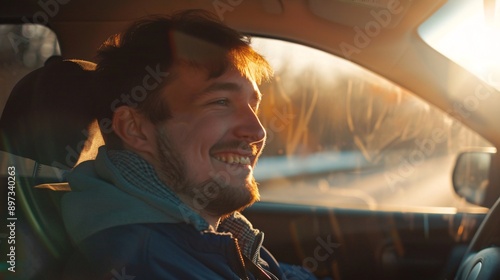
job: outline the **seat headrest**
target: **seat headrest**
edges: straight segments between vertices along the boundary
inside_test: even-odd
[[[64,60],[59,57],[52,57],[46,62],[44,67],[35,70],[23,77],[13,88],[0,119],[0,149],[15,155],[31,159],[41,164],[65,168],[72,168],[75,164],[79,154],[83,147],[88,135],[88,128],[94,119],[92,109],[92,87],[95,64],[90,62],[78,60]]]

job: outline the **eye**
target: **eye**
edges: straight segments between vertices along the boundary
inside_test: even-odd
[[[219,99],[211,103],[217,105],[228,106],[229,104],[229,100],[224,98],[225,99]]]

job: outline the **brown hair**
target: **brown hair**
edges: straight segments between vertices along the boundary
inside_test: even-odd
[[[241,34],[218,21],[213,14],[200,10],[187,10],[168,16],[153,16],[138,21],[133,24],[123,33],[112,36],[101,46],[98,52],[98,63],[96,72],[97,100],[99,100],[98,119],[112,119],[114,110],[121,106],[132,106],[136,108],[155,124],[167,119],[170,115],[168,107],[160,97],[161,89],[170,81],[176,78],[170,74],[177,63],[186,63],[193,67],[207,70],[211,79],[220,76],[230,67],[234,67],[245,76],[259,83],[272,77],[272,71],[268,62],[250,47],[250,38]],[[103,131],[103,136],[108,146],[121,147],[121,140],[111,131]]]

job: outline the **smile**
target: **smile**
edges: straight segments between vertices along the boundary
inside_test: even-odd
[[[222,162],[230,164],[238,164],[249,165],[251,162],[249,157],[242,156],[234,154],[229,154],[225,155],[215,156],[216,159]]]

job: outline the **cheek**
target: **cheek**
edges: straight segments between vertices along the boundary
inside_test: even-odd
[[[217,122],[209,118],[205,118],[198,121],[190,121],[177,122],[170,126],[169,133],[174,144],[179,150],[180,154],[185,155],[187,161],[205,161],[209,159],[209,153],[211,148],[219,141],[223,138],[227,131],[227,127],[225,122]]]
[[[211,156],[211,149],[220,139],[219,132],[217,129],[210,126],[192,126],[185,129],[177,140],[180,154],[185,165],[186,177],[193,183],[198,184],[207,180],[214,171],[214,162]]]

